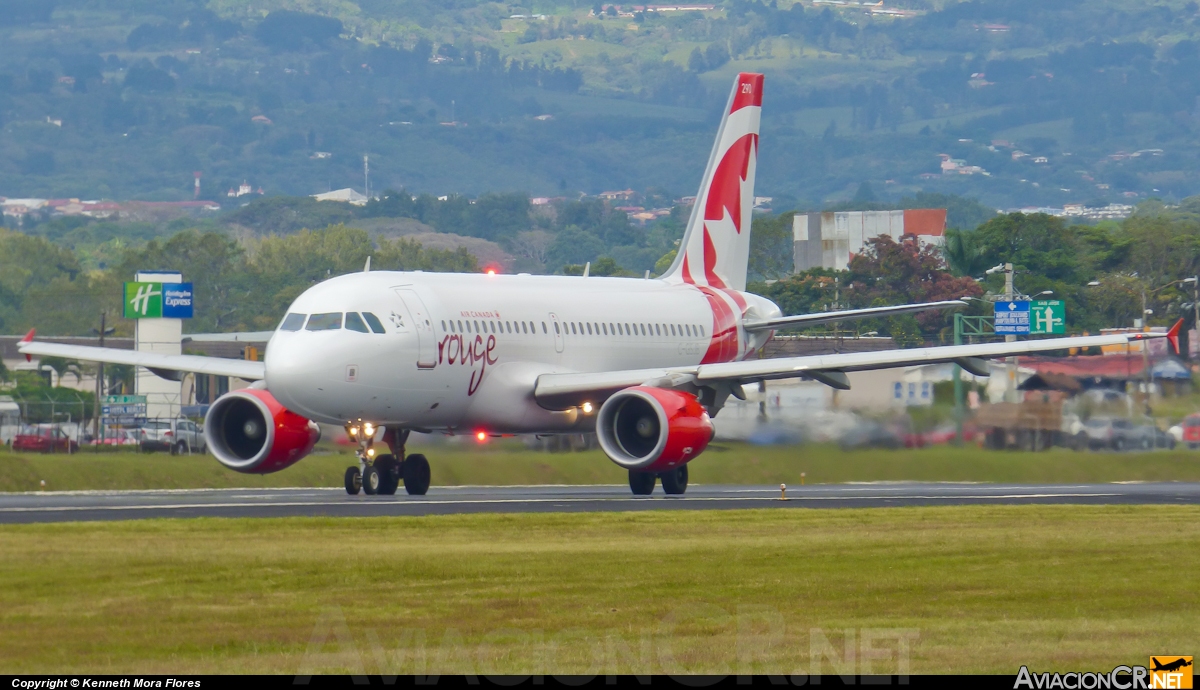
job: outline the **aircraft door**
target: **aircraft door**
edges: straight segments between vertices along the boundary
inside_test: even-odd
[[[436,334],[433,327],[432,318],[424,303],[414,290],[406,288],[396,288],[395,291],[410,318],[410,323],[418,338],[418,351],[417,368],[422,369],[432,369],[436,364]]]
[[[556,352],[561,354],[564,350],[564,343],[563,326],[555,313],[549,313],[549,318],[552,324]]]

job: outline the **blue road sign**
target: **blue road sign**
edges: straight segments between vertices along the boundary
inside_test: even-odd
[[[999,335],[1026,335],[1030,333],[1030,301],[1008,301],[1006,302],[998,302],[994,304],[994,332]]]

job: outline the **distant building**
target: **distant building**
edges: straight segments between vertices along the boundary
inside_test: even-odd
[[[944,243],[946,224],[946,209],[910,209],[906,210],[830,212],[798,214],[793,218],[794,265],[797,272],[819,267],[844,270],[853,256],[860,253],[871,239],[885,235],[897,240],[906,235],[914,235],[922,245],[929,244],[940,246]]]
[[[368,197],[350,188],[345,188],[324,193],[310,195],[315,199],[319,201],[334,201],[348,203],[352,205],[361,206],[367,203]]]
[[[601,192],[598,196],[602,199],[613,201],[630,201],[637,197],[638,193],[631,189],[625,189],[627,190]]]
[[[267,117],[263,115],[256,115],[251,118],[251,122],[262,124],[271,125],[273,124],[272,120]]]

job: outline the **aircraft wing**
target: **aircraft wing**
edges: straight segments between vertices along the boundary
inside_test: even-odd
[[[960,300],[943,301],[893,306],[876,307],[851,310],[823,312],[746,322],[742,325],[747,331],[770,330],[792,327],[804,327],[827,323],[897,315],[939,309],[944,309],[967,306],[967,302]]]
[[[1169,337],[1165,334],[1138,333],[1062,338],[1013,342],[950,346],[751,360],[667,368],[588,373],[543,374],[537,380],[534,393],[539,404],[549,409],[563,409],[587,402],[597,404],[613,393],[627,387],[641,385],[672,387],[689,384],[738,386],[745,382],[786,378],[807,377],[840,389],[850,388],[846,372],[953,362],[978,375],[987,375],[986,359],[1061,350],[1123,344],[1153,337]]]
[[[44,357],[50,356],[89,361],[141,366],[164,378],[178,380],[187,372],[235,377],[247,380],[262,380],[265,376],[265,366],[262,362],[190,355],[176,355],[109,348],[71,345],[32,341],[32,332],[18,344],[18,350],[24,355]]]

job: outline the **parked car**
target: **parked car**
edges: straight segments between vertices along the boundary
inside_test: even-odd
[[[206,451],[206,444],[202,428],[191,420],[181,418],[177,419],[150,419],[139,429],[140,447],[143,452],[160,451],[168,451],[174,455]]]
[[[1195,413],[1184,418],[1182,425],[1182,441],[1186,444],[1189,449],[1200,449],[1200,413]]]
[[[1169,432],[1163,431],[1157,428],[1152,421],[1146,420],[1141,423],[1134,425],[1133,431],[1130,433],[1128,447],[1149,450],[1157,448],[1174,449],[1176,442]]]
[[[1100,449],[1107,448],[1115,450],[1124,450],[1129,448],[1142,446],[1143,433],[1129,420],[1125,419],[1105,417],[1092,417],[1084,425],[1084,430],[1087,435],[1089,449]]]
[[[73,440],[56,425],[30,425],[23,427],[13,438],[12,447],[13,451],[22,451],[46,453],[71,453],[78,452],[79,446],[77,442]]]
[[[137,446],[140,442],[140,430],[132,429],[110,429],[105,432],[104,438],[92,438],[87,444],[94,446]]]

